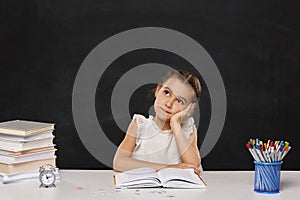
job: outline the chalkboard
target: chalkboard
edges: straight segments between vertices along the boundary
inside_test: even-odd
[[[187,1],[178,0],[126,1],[90,0],[86,1],[74,0],[55,1],[45,0],[21,1],[10,0],[1,2],[1,47],[1,65],[0,70],[1,96],[0,103],[1,107],[0,120],[23,119],[56,123],[55,141],[57,148],[57,166],[62,169],[111,169],[111,166],[106,165],[94,157],[86,148],[79,137],[72,114],[72,95],[75,79],[80,67],[85,59],[94,48],[109,37],[127,30],[144,27],[161,27],[177,31],[194,39],[207,51],[217,66],[225,86],[227,102],[226,120],[220,137],[216,145],[210,153],[201,160],[205,170],[253,170],[252,158],[244,145],[250,138],[271,139],[275,140],[280,139],[289,141],[292,149],[285,159],[282,168],[288,170],[300,170],[299,149],[300,131],[298,114],[300,110],[299,47],[299,3],[295,1],[274,1],[270,0],[260,1],[201,1],[197,0]],[[175,68],[184,68],[193,72],[203,81],[203,90],[200,103],[200,123],[198,129],[198,146],[201,147],[210,122],[211,112],[211,97],[201,74],[186,60],[171,52],[150,48],[129,52],[119,57],[107,67],[98,84],[95,96],[95,108],[98,120],[108,139],[117,146],[122,140],[125,133],[116,124],[110,109],[110,100],[114,86],[121,76],[136,66],[148,63],[159,63]],[[131,97],[129,108],[131,117],[135,112],[147,115],[153,101],[151,97],[144,99],[155,85],[149,84],[138,88]]]

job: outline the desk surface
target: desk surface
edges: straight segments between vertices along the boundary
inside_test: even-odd
[[[39,188],[39,182],[28,182],[0,185],[0,189],[1,199],[8,200],[26,200],[24,199],[38,200],[45,199],[50,200],[54,199],[73,200],[78,199],[82,200],[105,199],[117,199],[124,200],[128,199],[132,200],[137,199],[187,199],[191,200],[196,199],[206,199],[239,200],[266,200],[270,199],[275,200],[294,200],[299,199],[300,190],[300,171],[281,171],[281,193],[273,195],[265,194],[260,194],[253,191],[254,171],[208,171],[204,172],[203,176],[207,184],[207,189],[164,189],[160,188],[142,189],[138,190],[134,189],[115,190],[112,180],[112,170],[61,170],[61,180],[56,183],[56,188]]]

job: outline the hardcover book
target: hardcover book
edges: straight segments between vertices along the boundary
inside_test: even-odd
[[[18,120],[14,120],[10,121],[2,122],[0,124],[0,133],[14,135],[23,136],[27,136],[39,133],[44,132],[51,130],[54,130],[54,124],[50,123],[36,122],[32,121]]]

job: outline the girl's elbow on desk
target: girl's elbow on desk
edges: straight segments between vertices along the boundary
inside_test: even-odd
[[[122,168],[122,157],[121,157],[117,155],[114,157],[113,164],[113,170],[117,172],[119,172],[123,171]]]
[[[122,165],[118,160],[114,160],[113,165],[113,170],[116,172],[121,172],[125,170],[122,170]]]

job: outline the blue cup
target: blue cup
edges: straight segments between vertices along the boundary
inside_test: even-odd
[[[255,165],[254,189],[255,192],[262,193],[270,194],[279,193],[280,191],[280,173],[282,161],[278,162],[260,162],[254,161]]]

